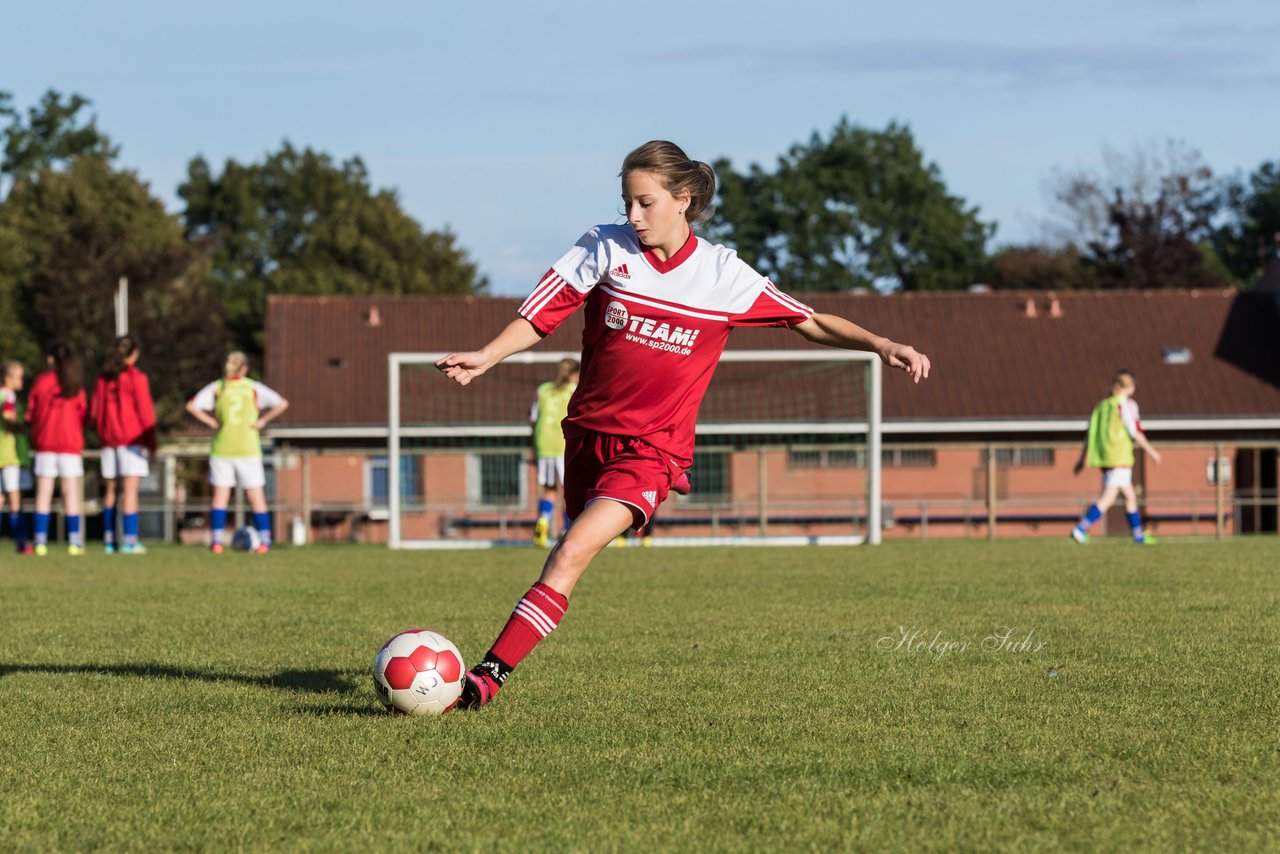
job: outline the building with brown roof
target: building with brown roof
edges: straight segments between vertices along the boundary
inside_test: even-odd
[[[1092,478],[1070,476],[1088,412],[1107,391],[1113,370],[1123,366],[1136,373],[1144,424],[1155,446],[1171,448],[1159,470],[1139,464],[1139,480],[1147,479],[1148,513],[1172,532],[1188,530],[1214,505],[1219,453],[1233,466],[1231,521],[1243,530],[1275,530],[1276,443],[1280,438],[1280,313],[1273,295],[1263,293],[1137,291],[1133,292],[1012,293],[800,294],[818,310],[840,315],[927,352],[935,365],[931,379],[916,386],[887,373],[882,397],[887,466],[883,483],[889,523],[915,534],[932,520],[932,533],[982,533],[988,521],[984,505],[1003,494],[1009,530],[1057,530],[1096,490]],[[266,381],[289,397],[292,406],[269,433],[285,454],[279,489],[301,489],[288,465],[300,451],[310,451],[311,492],[377,518],[377,502],[385,499],[385,462],[329,451],[385,448],[388,410],[387,357],[391,352],[447,352],[481,346],[515,316],[520,299],[448,296],[387,298],[273,297],[268,301]],[[822,493],[825,481],[847,485],[857,480],[859,436],[823,436],[819,443],[802,425],[859,419],[863,401],[857,389],[809,395],[814,410],[798,420],[795,435],[770,438],[768,454],[733,450],[757,423],[776,421],[777,398],[764,386],[717,397],[716,387],[744,379],[743,367],[722,365],[700,417],[699,454],[720,455],[716,470],[695,468],[695,487],[701,479],[743,531],[755,530],[765,512],[749,513],[767,479],[770,501]],[[518,455],[527,444],[527,411],[539,370],[503,365],[458,395],[428,369],[405,381],[403,423],[448,424],[457,458],[450,463],[440,438],[419,441],[421,470],[406,473],[425,505],[452,507],[425,523],[437,535],[484,529],[495,506],[474,479],[503,466],[507,483],[527,476],[489,458]],[[824,518],[847,517],[848,495],[837,490],[830,501],[797,502],[802,511],[770,513],[771,525],[794,516],[793,530],[822,530]],[[729,349],[821,349],[784,330],[746,329],[731,334]],[[580,312],[534,350],[576,351],[582,330]],[[695,495],[663,513],[673,526],[684,516],[706,522],[709,512]],[[523,488],[505,505],[512,520],[530,515]],[[319,472],[342,467],[325,456],[346,456],[347,479]],[[481,428],[489,428],[484,442],[461,448]]]

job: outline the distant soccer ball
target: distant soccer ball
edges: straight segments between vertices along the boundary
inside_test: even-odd
[[[234,532],[232,540],[232,549],[238,551],[253,552],[258,548],[261,542],[260,536],[255,528],[247,526],[238,529]]]
[[[415,628],[395,635],[385,643],[376,656],[373,669],[374,690],[389,712],[411,715],[442,714],[453,708],[462,693],[464,668],[462,656],[454,644],[438,633]]]

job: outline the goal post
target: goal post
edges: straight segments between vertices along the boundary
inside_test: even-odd
[[[873,353],[826,348],[795,350],[725,350],[700,409],[693,473],[694,491],[689,497],[670,496],[658,513],[656,545],[746,544],[772,545],[880,543],[882,523],[882,364]],[[455,386],[433,367],[446,353],[395,352],[388,355],[387,462],[388,544],[392,548],[471,548],[523,544],[537,510],[532,468],[520,465],[531,453],[530,407],[539,383],[551,379],[560,360],[581,358],[577,351],[525,352],[511,356],[465,389]]]

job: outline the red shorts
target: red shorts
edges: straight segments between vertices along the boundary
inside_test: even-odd
[[[608,498],[630,506],[633,511],[633,528],[637,530],[647,524],[650,516],[668,495],[672,482],[685,468],[657,449],[641,440],[602,434],[566,425],[564,497],[566,512],[570,519],[575,519],[592,500]]]

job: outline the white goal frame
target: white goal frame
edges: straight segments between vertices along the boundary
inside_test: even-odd
[[[882,362],[874,353],[827,348],[820,350],[725,350],[720,358],[720,362],[864,362],[868,370],[866,420],[789,423],[718,424],[698,422],[698,434],[729,434],[746,431],[754,435],[821,434],[866,434],[867,537],[831,536],[727,537],[713,538],[659,538],[662,545],[782,545],[880,543],[882,524]],[[388,355],[388,423],[387,428],[389,547],[393,549],[456,548],[486,548],[495,544],[489,540],[406,540],[402,538],[401,447],[402,438],[459,436],[460,428],[447,425],[401,426],[400,386],[403,365],[431,366],[449,353],[393,352]],[[567,358],[578,360],[582,355],[577,351],[525,352],[510,355],[503,363],[528,364],[553,364]],[[528,437],[529,424],[512,425],[477,425],[460,431],[475,437]],[[447,389],[441,376],[441,391],[465,393],[465,389]]]

